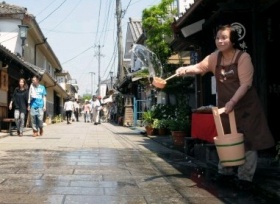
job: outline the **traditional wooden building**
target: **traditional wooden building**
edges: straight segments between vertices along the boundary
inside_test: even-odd
[[[68,97],[67,90],[62,88],[57,81],[57,74],[62,72],[62,67],[54,52],[48,43],[46,38],[42,32],[35,18],[32,14],[28,13],[27,8],[8,4],[3,1],[0,5],[0,63],[1,75],[4,80],[2,80],[0,90],[0,119],[7,117],[13,117],[13,111],[9,111],[7,105],[10,100],[15,87],[18,85],[19,78],[25,78],[30,85],[31,81],[31,77],[34,75],[40,75],[41,79],[40,83],[46,87],[47,91],[47,107],[46,116],[53,117],[57,115],[62,114],[63,110],[64,99]]]

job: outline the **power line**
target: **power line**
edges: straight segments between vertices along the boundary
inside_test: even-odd
[[[103,77],[104,78],[107,71],[110,66],[111,62],[112,62],[112,63],[111,67],[112,66],[115,64],[111,61],[113,61],[113,58],[115,61],[116,55],[116,49],[117,41],[115,41],[114,50],[110,60],[105,70]]]
[[[100,16],[101,6],[101,0],[98,2],[100,2],[99,5],[98,20],[97,23],[97,29],[96,33],[98,34],[99,30]],[[95,43],[97,42],[98,37],[96,34],[96,38]]]
[[[64,0],[57,8],[48,15],[43,19],[39,22],[39,24],[43,22],[45,20],[50,16],[64,4],[67,0]]]
[[[78,6],[81,2],[81,0],[79,0],[79,1],[74,7],[68,14],[69,15],[66,15],[64,19],[63,19],[54,27],[48,32],[51,32],[52,31],[60,25],[62,24],[60,23],[62,23],[72,14],[74,10],[78,8]]]
[[[94,47],[92,46],[91,46],[85,50],[77,55],[66,61],[61,64],[65,64],[69,62],[70,61],[71,61],[76,58],[79,57],[79,56],[92,48]]]
[[[112,13],[111,11],[112,1],[108,0],[109,1],[110,1],[108,5],[107,13],[104,12],[105,16],[104,17],[106,20],[104,24],[103,22],[103,28],[101,32],[100,33],[100,37],[99,41],[101,41],[101,37],[103,36],[103,41],[104,43],[107,36],[107,32],[103,32],[106,30],[107,30],[109,20],[108,15],[109,17],[110,13]],[[104,33],[104,35],[101,34]]]
[[[130,0],[125,10],[123,10],[123,18],[125,14],[129,6],[130,6],[131,0]]]
[[[47,6],[39,12],[38,13],[37,15],[36,13],[36,18],[37,16],[38,15],[43,13],[41,12],[43,12],[49,7],[56,1],[58,0],[55,0],[53,1]]]

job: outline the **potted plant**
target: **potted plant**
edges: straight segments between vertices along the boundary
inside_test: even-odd
[[[161,135],[166,135],[168,132],[168,121],[169,123],[168,119],[161,119],[160,121],[159,119],[158,126],[158,134]]]
[[[160,121],[162,121],[156,118],[153,120],[152,128],[153,127],[155,129],[159,129],[160,127]]]
[[[60,113],[59,115],[57,115],[52,119],[52,123],[58,123],[63,121],[62,116]]]
[[[157,135],[160,127],[160,120],[156,118],[153,120],[153,124],[151,125],[152,129],[152,131],[150,135]]]
[[[171,136],[174,144],[176,146],[183,146],[184,144],[185,137],[190,135],[191,123],[191,108],[185,100],[180,100],[174,110],[172,115],[168,118],[168,128],[171,132]]]
[[[171,132],[171,134],[172,140],[175,146],[183,146],[184,144],[185,136],[186,138],[189,134],[190,130],[190,121],[188,115],[187,118],[174,118],[169,120],[168,123],[168,127]]]
[[[189,133],[190,127],[190,121],[189,116],[186,116],[186,118],[171,118],[167,120],[167,127],[168,127],[170,131],[179,131],[187,133]]]
[[[142,113],[142,118],[143,124],[145,127],[147,135],[152,135],[154,134],[154,130],[153,123],[155,118],[154,117],[154,112],[151,110],[149,110]]]

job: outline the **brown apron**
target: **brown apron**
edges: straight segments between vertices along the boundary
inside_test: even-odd
[[[266,116],[265,115],[260,100],[254,87],[251,87],[247,92],[237,103],[234,108],[237,127],[238,132],[243,133],[245,140],[245,146],[246,150],[260,150],[269,148],[274,146],[274,140],[272,135],[267,124]],[[222,56],[221,52],[218,53],[217,63],[215,73],[216,82],[218,98],[218,108],[224,107],[227,102],[231,99],[240,85],[238,74],[238,61],[243,52],[242,51],[238,51],[235,61],[231,64],[226,66],[221,66]],[[229,119],[227,114],[221,114],[221,117],[225,133],[226,134],[230,133]]]

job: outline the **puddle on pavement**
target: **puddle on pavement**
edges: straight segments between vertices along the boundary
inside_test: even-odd
[[[211,180],[216,172],[211,168],[203,168],[181,153],[159,153],[155,155],[151,155],[151,159],[159,157],[171,166],[158,166],[160,175],[153,175],[150,167],[150,163],[145,163],[145,160],[141,159],[144,156],[136,151],[118,151],[114,149],[86,150],[67,151],[45,150],[36,149],[32,150],[21,149],[23,150],[16,150],[2,151],[0,159],[1,166],[0,170],[11,169],[15,169],[18,173],[14,172],[15,176],[12,180],[3,180],[1,185],[12,185],[14,178],[21,180],[15,184],[22,187],[35,186],[41,186],[36,190],[50,189],[60,187],[66,187],[70,185],[75,185],[94,187],[130,188],[137,189],[139,184],[132,179],[128,180],[133,175],[128,175],[124,181],[122,176],[115,175],[114,171],[110,172],[105,170],[108,174],[104,174],[101,170],[99,174],[90,173],[93,168],[102,169],[106,170],[106,167],[111,168],[114,166],[116,172],[121,171],[128,171],[143,176],[150,175],[144,182],[157,182],[161,179],[170,181],[175,189],[180,189],[181,184],[174,182],[181,180],[187,188],[199,189],[203,189],[220,199],[224,203],[275,203],[277,199],[256,190],[253,192],[240,192],[232,186],[221,186],[215,183]],[[89,174],[76,175],[63,170],[69,170],[68,167],[73,169],[80,168]],[[108,181],[101,181],[105,178],[113,178]],[[127,164],[125,162],[135,163],[135,166]],[[47,173],[46,180],[41,178]],[[146,165],[146,167],[139,168],[141,164]],[[102,164],[102,160],[107,161]],[[140,162],[137,167],[137,161]],[[179,171],[173,171],[174,168]],[[189,184],[186,183],[188,179]],[[164,188],[158,188],[163,190]]]

